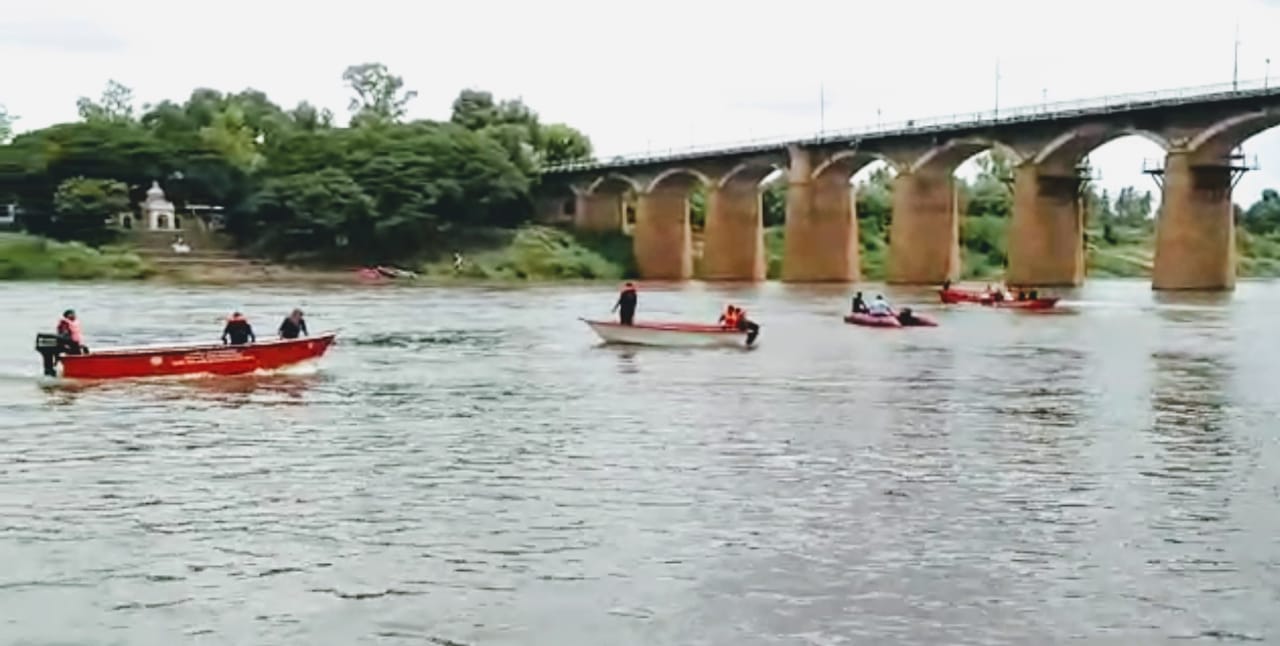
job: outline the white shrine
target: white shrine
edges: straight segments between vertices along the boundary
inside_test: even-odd
[[[180,223],[176,217],[174,204],[166,199],[165,195],[157,181],[153,181],[151,188],[147,191],[145,200],[141,204],[142,218],[150,231],[175,231],[180,229]]]

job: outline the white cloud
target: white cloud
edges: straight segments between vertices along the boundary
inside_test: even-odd
[[[665,0],[607,5],[583,0],[544,0],[540,2],[446,3],[367,0],[331,12],[312,2],[232,0],[201,6],[149,0],[63,0],[57,3],[15,3],[0,19],[0,99],[28,130],[74,118],[76,97],[97,94],[111,77],[133,88],[140,103],[184,98],[199,85],[232,91],[255,86],[285,106],[307,99],[345,115],[347,93],[339,75],[348,64],[381,60],[420,93],[411,110],[415,117],[445,118],[457,90],[467,86],[486,88],[501,96],[520,96],[549,120],[567,122],[587,132],[605,155],[818,130],[820,87],[828,130],[884,121],[991,109],[996,100],[995,65],[1000,60],[999,102],[1006,107],[1041,102],[1230,81],[1235,23],[1240,21],[1240,77],[1261,78],[1271,57],[1280,76],[1280,44],[1271,33],[1280,20],[1280,4],[1263,0],[1230,0],[1211,10],[1156,0],[1078,0],[1069,6],[1010,0],[864,2],[796,0],[785,3]],[[1138,140],[1123,140],[1093,155],[1107,185],[1155,186],[1141,172],[1142,158],[1156,153]],[[1247,152],[1258,155],[1265,169],[1241,183],[1237,200],[1247,202],[1266,185],[1280,186],[1280,130],[1252,139]]]

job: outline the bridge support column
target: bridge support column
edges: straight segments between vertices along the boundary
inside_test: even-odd
[[[636,221],[633,233],[633,243],[637,266],[641,278],[655,280],[686,280],[692,277],[692,238],[690,229],[688,196],[686,191],[660,188],[639,195]]]
[[[760,281],[766,279],[766,270],[763,234],[761,191],[755,183],[742,181],[732,181],[711,191],[709,195],[702,263],[704,278],[708,280],[743,281]]]
[[[1083,240],[1084,220],[1079,191],[1081,182],[1077,174],[1050,175],[1038,166],[1029,163],[1018,166],[1014,171],[1013,210],[1007,241],[1008,263],[1007,284],[1019,286],[1077,286],[1083,283],[1085,272],[1085,260]]]
[[[843,173],[825,173],[817,178],[811,178],[811,165],[806,152],[792,151],[786,210],[783,280],[790,282],[857,282],[860,278],[858,233],[851,187]]]
[[[1187,153],[1171,152],[1166,157],[1161,206],[1156,225],[1156,245],[1153,274],[1153,290],[1232,290],[1236,280],[1235,231],[1231,195],[1233,170],[1223,162],[1212,165],[1194,165]]]
[[[959,242],[959,220],[955,184],[950,173],[928,171],[912,173],[902,172],[894,179],[892,220],[890,227],[890,245],[888,261],[887,282],[895,284],[937,284],[949,279],[953,280],[958,276],[960,267]]]
[[[620,195],[613,194],[590,194],[576,196],[575,215],[575,227],[582,231],[616,232],[622,230],[623,214],[623,201]]]

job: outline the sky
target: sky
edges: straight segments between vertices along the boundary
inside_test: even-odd
[[[252,86],[287,108],[305,99],[345,117],[349,93],[340,76],[347,65],[381,61],[419,93],[410,108],[410,117],[446,119],[457,92],[467,86],[526,101],[547,122],[566,122],[589,135],[602,156],[849,128],[910,119],[984,110],[1109,95],[1231,82],[1238,24],[1238,78],[1271,77],[1271,59],[1280,78],[1280,0],[1075,0],[1065,4],[1012,0],[789,1],[785,3],[653,0],[612,5],[582,0],[455,2],[365,0],[328,10],[316,2],[223,0],[215,4],[143,0],[0,1],[0,103],[18,118],[18,131],[75,119],[78,96],[97,97],[110,78],[132,87],[139,104],[185,99],[196,86],[235,92]],[[1143,160],[1158,161],[1162,151],[1145,140],[1125,137],[1097,150],[1090,158],[1103,186],[1113,191],[1128,184],[1155,191],[1154,181],[1141,173]],[[1245,152],[1262,166],[1241,180],[1235,200],[1248,205],[1267,186],[1280,187],[1280,131],[1278,127],[1246,142]]]

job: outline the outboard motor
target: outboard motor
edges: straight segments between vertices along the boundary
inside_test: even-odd
[[[36,336],[35,350],[42,355],[44,374],[51,377],[56,377],[57,373],[55,367],[58,360],[64,350],[64,343],[57,335],[41,333]]]

